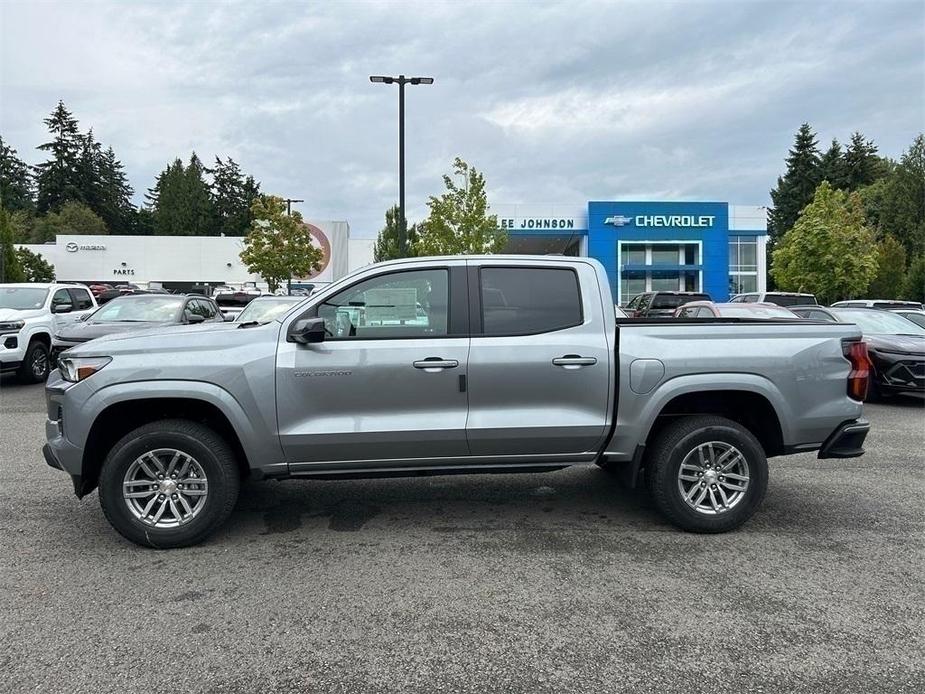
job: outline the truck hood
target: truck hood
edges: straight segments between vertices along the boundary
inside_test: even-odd
[[[23,320],[40,317],[46,313],[45,309],[40,309],[18,310],[7,308],[0,308],[0,322]]]
[[[238,323],[217,322],[191,326],[181,324],[131,330],[105,334],[88,343],[75,346],[67,352],[73,356],[168,352],[206,350],[221,348],[225,346],[231,347],[249,341],[248,333],[261,328],[279,329],[279,323],[272,323],[262,326],[241,329]]]
[[[925,337],[901,335],[870,334],[863,336],[870,349],[879,351],[894,352],[920,356],[925,356]]]
[[[153,322],[91,322],[76,322],[63,327],[56,335],[59,339],[67,341],[84,342],[106,336],[168,327],[169,324]]]

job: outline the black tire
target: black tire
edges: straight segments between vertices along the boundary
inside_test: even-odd
[[[102,510],[112,526],[126,538],[140,545],[155,548],[173,548],[194,545],[204,540],[219,528],[227,519],[234,507],[240,490],[240,474],[234,453],[226,441],[210,428],[190,420],[172,419],[148,423],[128,433],[114,445],[104,461],[99,480],[99,496]],[[208,479],[208,492],[201,511],[185,524],[170,528],[160,528],[145,524],[132,514],[122,494],[123,481],[129,468],[136,459],[145,453],[160,448],[172,448],[190,455],[195,459]]]
[[[703,533],[718,533],[732,530],[740,526],[752,516],[764,499],[768,481],[768,465],[762,446],[750,431],[734,421],[719,416],[691,416],[678,419],[665,426],[657,435],[647,454],[644,479],[657,508],[673,525],[685,531]],[[739,450],[747,463],[749,472],[748,486],[737,503],[730,508],[714,515],[709,515],[696,510],[685,501],[679,486],[679,470],[685,457],[702,444],[715,441],[727,444]]]
[[[17,371],[17,378],[21,383],[30,384],[45,382],[50,372],[50,351],[47,345],[40,339],[32,339],[29,344],[21,364]],[[44,363],[44,367],[39,366]]]

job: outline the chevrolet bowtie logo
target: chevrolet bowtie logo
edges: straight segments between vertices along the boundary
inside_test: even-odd
[[[620,215],[616,215],[605,218],[604,224],[611,224],[615,226],[620,227],[633,222],[633,218]]]

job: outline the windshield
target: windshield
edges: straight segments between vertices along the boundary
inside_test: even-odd
[[[269,322],[286,312],[296,304],[301,302],[304,298],[300,297],[294,300],[290,298],[268,299],[260,299],[252,301],[247,307],[243,309],[236,319],[237,322],[255,322],[264,323]]]
[[[864,334],[913,335],[925,336],[925,328],[918,325],[902,317],[889,312],[870,309],[846,309],[832,308],[832,312],[838,316],[840,320],[857,324]]]
[[[768,303],[772,303],[781,306],[803,305],[816,303],[815,297],[806,295],[767,294],[766,293],[764,301]]]
[[[48,293],[48,289],[32,287],[0,287],[0,308],[16,310],[33,310],[42,308]]]
[[[921,327],[925,328],[925,313],[905,312],[900,312],[899,315]]]
[[[184,301],[184,297],[153,295],[135,295],[113,299],[89,317],[88,321],[97,322],[171,322],[176,320],[180,308]]]
[[[710,301],[710,297],[705,294],[687,294],[681,295],[659,294],[656,295],[650,308],[655,309],[673,309],[687,303],[698,301]]]
[[[744,304],[740,306],[726,306],[716,307],[721,317],[765,318],[798,318],[793,312],[785,308],[773,306],[760,306],[753,304]]]

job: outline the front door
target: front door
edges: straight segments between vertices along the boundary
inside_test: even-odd
[[[469,364],[469,417],[467,427],[469,447],[473,456],[559,456],[573,458],[596,450],[606,433],[609,398],[612,381],[610,367],[612,351],[608,343],[597,275],[592,264],[567,265],[560,268],[486,260],[470,270],[469,281],[472,306],[479,306],[480,321],[474,319]],[[607,308],[613,321],[613,306]]]
[[[394,466],[426,459],[463,457],[469,453],[466,438],[467,395],[465,387],[469,347],[465,266],[463,261],[448,261],[445,267],[386,271],[360,281],[328,297],[308,312],[325,320],[326,340],[320,343],[305,345],[285,341],[288,320],[281,333],[277,364],[277,408],[281,442],[289,464],[345,463],[362,460],[369,467],[385,461]]]

